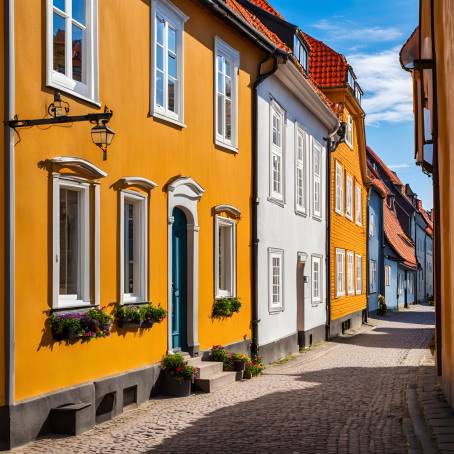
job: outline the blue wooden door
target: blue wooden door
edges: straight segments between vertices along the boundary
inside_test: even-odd
[[[182,210],[175,208],[173,212],[174,221],[172,231],[172,349],[187,351],[187,227],[186,216]]]

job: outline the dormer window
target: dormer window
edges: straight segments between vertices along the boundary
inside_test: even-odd
[[[294,38],[294,52],[295,56],[303,68],[306,73],[308,69],[308,52],[307,48],[297,35],[295,35]]]

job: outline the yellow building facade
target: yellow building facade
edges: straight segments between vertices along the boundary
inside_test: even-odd
[[[10,0],[14,8],[15,54],[9,65],[14,65],[14,111],[19,120],[51,118],[61,98],[63,115],[80,116],[103,113],[105,105],[114,113],[107,126],[117,133],[103,160],[103,152],[92,143],[91,130],[94,125],[87,121],[16,128],[12,185],[14,218],[13,285],[7,303],[14,307],[12,334],[1,354],[8,350],[10,370],[0,374],[0,403],[6,392],[11,396],[4,413],[12,423],[2,440],[7,447],[18,445],[37,436],[52,407],[75,401],[90,401],[95,408],[108,394],[116,400],[110,416],[120,412],[124,387],[137,386],[137,402],[147,399],[159,373],[159,361],[166,352],[181,350],[196,356],[218,343],[239,351],[248,351],[251,335],[251,253],[252,109],[253,86],[260,62],[269,50],[259,39],[240,32],[238,18],[223,19],[219,9],[210,9],[197,0],[174,0],[44,1]],[[112,316],[119,304],[137,304],[150,302],[167,310],[167,317],[149,329],[121,329],[114,321],[111,335],[86,341],[58,341],[53,337],[49,317],[99,307]],[[242,305],[239,313],[222,320],[212,318],[213,303],[217,298],[238,297]],[[3,386],[2,379],[10,373],[11,380]]]

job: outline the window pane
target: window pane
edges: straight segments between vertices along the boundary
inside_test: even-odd
[[[55,71],[65,74],[65,20],[58,14],[54,13],[53,16],[53,66]]]
[[[228,60],[224,60],[225,62],[225,73],[227,76],[231,76],[231,64]]]
[[[169,27],[168,30],[168,50],[176,54],[176,30],[172,29],[174,28]]]
[[[124,287],[124,293],[134,293],[134,266],[135,262],[134,249],[135,245],[134,230],[134,205],[131,203],[125,203],[124,212]]]
[[[169,76],[175,79],[177,78],[177,65],[176,56],[170,53],[169,52],[168,61],[168,70]]]
[[[164,20],[158,17],[156,19],[157,39],[157,43],[164,45],[164,33],[165,25]]]
[[[164,106],[164,85],[163,74],[161,71],[157,71],[156,76],[156,103],[160,106]]]
[[[231,286],[232,280],[232,226],[222,225],[219,228],[219,249],[218,253],[219,261],[219,281],[218,283],[219,289],[231,294],[232,290]]]
[[[65,11],[65,0],[53,0],[53,5],[62,11]]]
[[[279,193],[281,192],[281,181],[280,183],[281,176],[280,178],[281,170],[281,164],[280,157],[277,155],[273,155],[273,191]]]
[[[73,79],[78,81],[82,81],[83,77],[83,30],[73,24],[72,29],[72,55],[73,75]]]
[[[168,109],[173,112],[177,111],[176,110],[176,81],[170,78],[168,80]]]
[[[224,98],[222,94],[218,94],[217,99],[217,130],[219,135],[223,135],[223,115],[224,101],[223,103]]]
[[[229,99],[225,99],[225,114],[226,124],[225,135],[226,139],[230,140],[232,136],[232,109],[231,100]]]
[[[224,83],[223,85],[224,78],[223,74],[220,72],[218,72],[218,78],[217,82],[218,88],[217,86],[218,92],[219,93],[225,94],[224,93]]]
[[[86,21],[86,0],[72,0],[72,15],[73,19],[74,19],[80,23],[85,25]]]
[[[158,45],[156,47],[156,64],[158,69],[162,71],[164,70],[164,60],[163,55],[164,51],[162,46]]]
[[[232,96],[232,81],[230,77],[226,77],[225,80],[225,93],[227,97],[231,98]]]
[[[73,190],[61,188],[60,191],[60,287],[59,294],[66,295],[78,295],[80,255],[80,248],[79,244],[80,238],[79,205],[79,193]]]

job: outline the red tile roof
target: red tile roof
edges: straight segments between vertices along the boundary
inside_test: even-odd
[[[403,186],[402,182],[399,178],[384,162],[368,145],[367,147],[367,152],[376,162],[381,168],[387,176],[392,183],[398,185]]]
[[[283,16],[265,0],[248,0],[252,3],[261,8],[269,13],[274,15],[282,19],[283,19]]]
[[[389,190],[380,178],[378,174],[368,162],[367,164],[367,173],[370,180],[372,184],[377,190],[383,198],[386,198],[389,193]]]
[[[273,32],[266,27],[258,18],[247,9],[242,6],[235,0],[225,0],[226,5],[237,15],[243,19],[250,25],[261,33],[278,48],[286,52],[291,52],[287,45]]]
[[[345,86],[347,81],[347,72],[348,64],[346,58],[321,41],[320,41],[305,33],[302,34],[310,46],[309,61],[309,70],[311,78],[322,88],[329,88]]]
[[[426,229],[426,233],[431,236],[433,235],[433,222],[431,218],[425,209],[424,209],[422,201],[418,200],[418,207],[420,214],[421,214],[428,225]]]
[[[416,261],[414,243],[404,232],[394,211],[390,208],[386,202],[384,204],[384,226],[385,236],[387,240],[402,260],[403,264],[412,269],[417,269]]]

